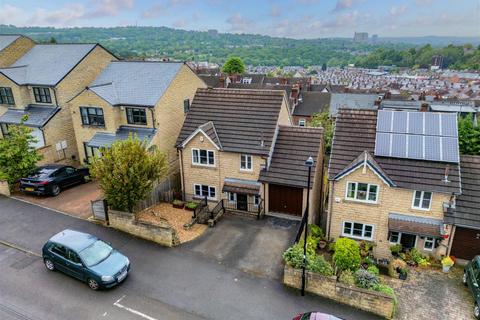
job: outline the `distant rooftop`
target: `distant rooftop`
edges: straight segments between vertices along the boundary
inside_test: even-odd
[[[19,38],[20,38],[20,35],[0,35],[0,51],[1,51],[10,45]]]

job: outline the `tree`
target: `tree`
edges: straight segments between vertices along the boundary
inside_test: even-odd
[[[37,141],[31,134],[32,129],[23,125],[9,125],[8,136],[0,140],[0,179],[6,180],[11,188],[20,178],[25,176],[35,169],[37,162],[42,159],[41,155],[37,153],[36,149],[30,146],[37,142]]]
[[[51,37],[48,42],[52,44],[56,44],[57,42],[55,38],[53,37]]]
[[[460,154],[475,155],[480,155],[480,127],[474,125],[473,117],[470,113],[467,117],[460,117],[458,121],[458,126],[459,144]]]
[[[327,69],[327,64],[325,63],[323,63],[321,69],[322,71],[326,71]]]
[[[147,149],[147,143],[131,135],[128,139],[123,141],[119,140],[114,142],[109,149],[102,149],[103,156],[94,159],[91,165],[90,171],[93,177],[97,179],[108,203],[112,208],[125,211],[132,212],[139,201],[144,199],[148,193],[152,190],[153,183],[165,175],[167,168],[167,162],[166,155],[155,148]]]
[[[230,57],[225,63],[222,69],[222,71],[230,75],[235,74],[243,74],[245,70],[245,66],[244,63],[241,58],[237,57]]]
[[[325,111],[321,113],[315,113],[313,114],[310,122],[310,126],[313,127],[322,127],[324,130],[323,134],[324,140],[325,152],[326,154],[330,154],[332,144],[333,134],[333,122],[330,116],[329,115],[328,111]]]

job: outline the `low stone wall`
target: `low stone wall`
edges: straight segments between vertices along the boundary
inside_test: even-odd
[[[7,181],[0,181],[0,195],[10,196],[10,192],[9,185]]]
[[[306,291],[327,298],[379,315],[388,319],[392,318],[395,310],[394,299],[390,296],[382,293],[355,287],[350,287],[339,282],[335,276],[327,277],[307,271],[306,274]],[[302,270],[296,269],[285,265],[283,283],[286,285],[294,288],[301,289],[301,284]]]
[[[109,223],[111,227],[118,229],[144,239],[152,241],[165,246],[171,247],[178,243],[176,233],[167,221],[162,222],[159,224],[154,224],[144,221],[140,221],[136,219],[134,214],[115,210],[109,209],[108,213],[109,217]]]

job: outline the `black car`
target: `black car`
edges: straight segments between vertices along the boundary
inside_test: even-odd
[[[67,187],[86,182],[90,180],[89,171],[87,168],[82,168],[78,169],[70,166],[62,165],[45,165],[38,168],[27,177],[20,179],[20,190],[26,193],[31,193],[39,195],[51,195],[55,196],[59,194],[61,190]]]

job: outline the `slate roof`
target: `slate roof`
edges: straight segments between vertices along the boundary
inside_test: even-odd
[[[254,89],[263,90],[261,89],[270,90],[285,90],[287,93],[287,97],[290,97],[292,89],[292,85],[287,84],[283,85],[262,84],[254,83],[250,84],[234,83],[230,83],[227,88],[236,89]]]
[[[284,126],[279,126],[279,130],[270,164],[267,170],[262,170],[258,181],[295,187],[306,188],[308,175],[308,169],[304,164],[310,155],[314,160],[314,165],[312,169],[312,174],[311,187],[313,186],[315,173],[319,161],[324,161],[317,158],[322,143],[323,129],[321,128]]]
[[[14,42],[19,38],[20,38],[20,35],[0,35],[0,51],[1,51],[10,45]]]
[[[375,102],[378,98],[378,94],[366,94],[344,93],[331,93],[330,104],[330,115],[336,116],[340,108],[359,109],[365,109],[376,110],[377,108]]]
[[[181,147],[182,142],[201,126],[212,120],[223,150],[233,152],[243,152],[253,154],[268,155],[275,131],[277,122],[285,95],[284,91],[272,90],[209,89],[198,88],[177,140],[177,147]],[[265,144],[262,146],[262,139]]]
[[[331,93],[315,92],[308,91],[301,93],[302,99],[295,108],[292,115],[299,116],[311,116],[315,113],[320,113],[329,110]]]
[[[184,63],[164,62],[128,61],[112,61],[93,82],[88,88],[92,91],[114,106],[123,105],[133,105],[153,107],[163,95],[182,67]]]
[[[453,224],[468,227],[480,228],[480,156],[474,156],[462,155],[460,158],[462,190],[462,194],[456,197],[456,204],[454,210],[449,210],[445,215],[445,222]]]
[[[115,141],[120,140],[127,140],[130,134],[134,135],[139,139],[143,141],[147,141],[148,144],[156,133],[156,129],[150,128],[142,128],[126,126],[120,126],[115,133],[103,132],[97,132],[87,144],[87,146],[94,147],[110,147]]]
[[[59,107],[53,107],[34,105],[28,105],[25,109],[13,108],[9,108],[0,118],[0,123],[13,124],[18,124],[22,123],[22,119],[27,114],[28,118],[23,124],[27,126],[34,127],[44,127],[47,123],[60,109]]]
[[[16,83],[20,85],[39,85],[54,86],[66,76],[90,51],[94,49],[97,44],[45,44],[43,45],[36,45],[12,65],[10,67],[0,69],[0,73],[2,73]]]
[[[459,172],[459,165],[456,165],[439,162],[395,158],[374,156],[375,160],[381,168],[395,184],[397,187],[416,190],[459,194],[461,190]],[[341,109],[336,119],[332,148],[329,166],[329,179],[332,179],[362,153],[366,151],[373,155],[375,147],[375,137],[376,129],[377,111],[371,110],[363,110]],[[446,168],[448,168],[448,178],[449,182],[445,183],[444,180]]]

